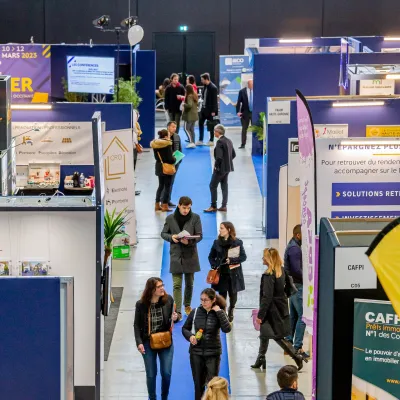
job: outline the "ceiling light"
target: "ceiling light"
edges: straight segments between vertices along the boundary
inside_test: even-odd
[[[353,102],[338,102],[332,103],[332,106],[335,107],[349,107],[368,106],[382,106],[385,104],[384,101],[368,101],[370,102],[364,101],[355,101]]]
[[[395,80],[400,79],[400,74],[388,74],[390,75],[386,75],[386,79],[389,80]]]
[[[104,15],[100,17],[93,20],[92,23],[95,27],[100,29],[104,28],[108,26],[110,22],[110,16],[108,15]]]
[[[384,41],[400,41],[400,37],[384,37]]]
[[[279,43],[312,43],[312,39],[279,39]]]
[[[11,109],[16,110],[51,110],[52,108],[52,104],[12,104],[11,107]]]

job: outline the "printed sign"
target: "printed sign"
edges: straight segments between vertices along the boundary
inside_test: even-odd
[[[366,128],[366,137],[400,137],[400,126],[395,126],[385,125],[377,126],[367,125]]]
[[[394,95],[395,91],[395,80],[360,80],[360,86],[359,95]]]
[[[12,94],[11,99],[12,103],[47,102],[51,92],[51,45],[24,45],[8,44],[6,45],[1,45],[0,62],[0,75],[11,75],[11,90]]]
[[[400,355],[399,347],[400,343],[400,318],[395,312],[391,303],[386,301],[379,301],[355,299],[354,304],[353,355],[352,382],[351,399],[356,400],[396,400],[400,398],[400,379],[399,375]]]
[[[314,125],[315,137],[318,138],[344,138],[348,137],[348,124],[316,124]]]
[[[298,139],[289,139],[288,166],[288,186],[295,187],[300,186],[300,182],[299,159],[299,144]]]
[[[342,248],[340,247],[335,249],[335,290],[342,289],[376,289],[377,285],[377,276],[373,267],[366,254],[367,247],[352,247]]]
[[[395,211],[391,211],[386,211],[333,211],[331,214],[331,218],[344,218],[365,219],[394,219],[400,217],[400,210]]]
[[[125,209],[125,212],[127,220],[125,230],[130,237],[131,244],[137,243],[135,209],[135,182],[133,160],[133,152],[132,129],[109,131],[103,132],[103,147],[104,151],[103,155],[104,165],[105,189],[105,207],[111,214],[115,208],[117,214]]]
[[[291,101],[268,101],[268,115],[267,124],[290,124],[290,117],[291,111],[290,113]]]
[[[236,107],[239,91],[243,88],[247,86],[247,81],[253,78],[252,69],[249,65],[249,57],[241,55],[236,56],[220,56],[220,120],[223,125],[232,127],[235,126],[241,126],[241,122],[236,112]]]

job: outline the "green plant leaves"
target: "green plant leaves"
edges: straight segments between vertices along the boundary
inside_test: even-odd
[[[117,234],[121,231],[121,228],[127,223],[125,212],[126,208],[117,214],[116,213],[116,209],[114,209],[111,214],[108,210],[105,211],[104,220],[104,242],[106,249],[112,249],[112,243]]]
[[[131,103],[134,109],[137,109],[142,101],[142,99],[139,95],[139,93],[136,89],[136,83],[140,82],[141,77],[137,76],[132,78],[129,80],[119,79],[118,84],[119,93],[118,96],[118,102]],[[114,93],[112,102],[117,102],[117,85],[115,85]]]

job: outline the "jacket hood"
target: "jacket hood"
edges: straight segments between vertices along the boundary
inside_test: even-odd
[[[156,149],[160,149],[165,148],[169,146],[172,146],[172,142],[170,140],[160,139],[156,139],[152,141],[151,140],[150,146],[151,148]]]

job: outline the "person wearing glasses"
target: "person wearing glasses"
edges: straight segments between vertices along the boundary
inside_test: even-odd
[[[282,267],[283,263],[277,249],[271,248],[265,248],[263,255],[263,263],[267,268],[263,274],[261,279],[260,290],[260,307],[258,312],[257,321],[260,325],[260,343],[258,356],[256,362],[250,367],[256,369],[261,368],[266,369],[266,355],[270,339],[273,339],[296,363],[298,370],[301,370],[303,366],[303,357],[296,352],[292,344],[284,338],[290,334],[290,321],[288,304],[288,300],[285,289],[285,285],[290,285],[287,275]]]
[[[207,288],[202,291],[200,296],[201,306],[192,310],[182,328],[183,335],[190,343],[190,361],[195,390],[195,400],[201,400],[204,393],[206,384],[213,378],[219,375],[220,362],[222,351],[220,336],[220,329],[225,333],[231,332],[231,325],[228,320],[225,312],[226,304],[225,299],[219,295],[211,288]]]
[[[220,226],[218,239],[214,241],[208,257],[212,269],[219,269],[220,275],[219,284],[211,286],[226,300],[229,292],[229,302],[228,316],[229,322],[233,322],[234,316],[234,309],[236,305],[238,296],[238,292],[245,290],[245,283],[242,268],[242,264],[247,258],[242,241],[236,237],[236,231],[234,225],[230,222],[222,222]]]
[[[137,348],[142,355],[145,366],[147,385],[149,400],[156,400],[157,356],[159,359],[162,381],[162,400],[168,399],[172,370],[173,355],[174,351],[173,344],[170,347],[158,350],[153,350],[150,345],[150,335],[155,333],[172,331],[173,321],[178,320],[178,315],[174,310],[174,299],[165,291],[163,282],[160,278],[152,277],[147,280],[146,285],[140,300],[136,304],[134,323],[134,331]]]

